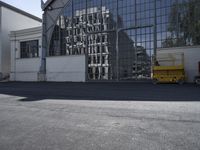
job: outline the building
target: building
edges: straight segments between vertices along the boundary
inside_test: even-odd
[[[84,74],[84,81],[99,80],[120,80],[133,79],[135,78],[134,69],[134,65],[137,58],[136,51],[138,46],[134,40],[133,35],[129,35],[130,32],[124,28],[123,16],[117,16],[116,11],[116,2],[112,1],[88,1],[66,1],[65,8],[58,1],[47,1],[43,7],[44,11],[44,22],[43,26],[44,30],[43,42],[43,46],[46,50],[46,62],[42,62],[46,65],[46,70],[45,70],[48,82],[51,74],[47,69],[49,65],[48,62],[52,59],[57,59],[57,66],[62,66],[63,64],[59,64],[59,59],[65,57],[66,61],[72,57],[85,57],[84,62],[80,63],[81,64],[85,63]],[[69,75],[63,73],[63,69],[56,76],[63,76],[63,81],[68,81]],[[50,19],[49,15],[56,20],[54,23]],[[57,81],[55,74],[53,74],[54,78],[53,80]],[[121,29],[116,33],[116,28]],[[69,73],[71,70],[64,70]],[[151,56],[144,55],[148,58]],[[146,51],[143,52],[147,55]],[[46,14],[48,12],[48,17]],[[52,81],[51,77],[50,81]]]
[[[32,28],[21,30],[15,31],[11,31],[10,35],[11,47],[11,64],[10,81],[41,81],[40,74],[41,61],[42,49],[41,44],[42,46],[42,27],[34,27],[36,28]]]
[[[42,41],[41,64],[39,76],[48,81],[72,81],[79,82],[113,80],[113,81],[128,80],[150,79],[151,75],[151,67],[154,62],[153,55],[154,57],[159,53],[171,53],[179,51],[184,52],[185,67],[189,82],[191,82],[194,76],[198,74],[198,63],[200,60],[200,15],[199,11],[200,7],[200,0],[189,0],[185,1],[181,0],[140,0],[75,0],[49,0],[45,3],[42,3],[42,8],[44,12],[43,16],[42,35]]]
[[[10,41],[9,37],[10,31],[18,30],[22,30],[22,29],[34,27],[41,26],[42,20],[39,18],[25,12],[7,4],[1,1],[0,2],[0,80],[4,78],[8,78],[10,71],[10,62],[11,58],[10,49]]]

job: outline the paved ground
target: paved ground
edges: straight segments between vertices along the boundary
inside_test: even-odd
[[[168,84],[154,85],[146,83],[49,83],[0,83],[0,150],[102,150],[194,150],[200,150],[200,87],[192,84],[187,84],[182,86],[174,84],[170,85]]]

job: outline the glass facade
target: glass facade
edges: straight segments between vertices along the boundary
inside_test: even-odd
[[[49,56],[72,55],[86,55],[88,60],[88,80],[115,80],[148,79],[151,75],[151,69],[152,57],[154,54],[156,48],[161,48],[183,46],[200,45],[200,0],[69,0],[57,20],[52,36],[48,53]]]
[[[184,46],[199,45],[200,43],[200,10],[199,12],[200,6],[200,1],[198,0],[171,0],[167,1],[158,1],[157,4],[157,31],[158,41],[157,43],[158,47],[171,47]]]

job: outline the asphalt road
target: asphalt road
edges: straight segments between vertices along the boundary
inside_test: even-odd
[[[149,83],[0,83],[0,150],[200,150],[200,87],[192,84],[187,84],[182,86],[174,84],[167,84],[153,85]]]
[[[154,85],[150,83],[118,82],[120,83],[44,83],[27,83],[11,82],[9,83],[0,83],[0,93],[4,94],[20,96],[25,97],[24,101],[34,101],[46,99],[61,99],[84,100],[123,100],[130,101],[134,100],[145,101],[200,101],[200,86],[192,84],[179,85],[177,84],[162,84]]]

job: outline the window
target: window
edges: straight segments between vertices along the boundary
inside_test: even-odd
[[[105,64],[105,56],[102,56],[102,64]]]
[[[31,40],[33,41],[28,41],[20,42],[20,54],[21,58],[32,58],[37,57],[39,56],[38,51],[39,51],[38,42],[39,44],[38,40]]]
[[[102,67],[102,76],[105,76],[105,69],[106,68]]]

